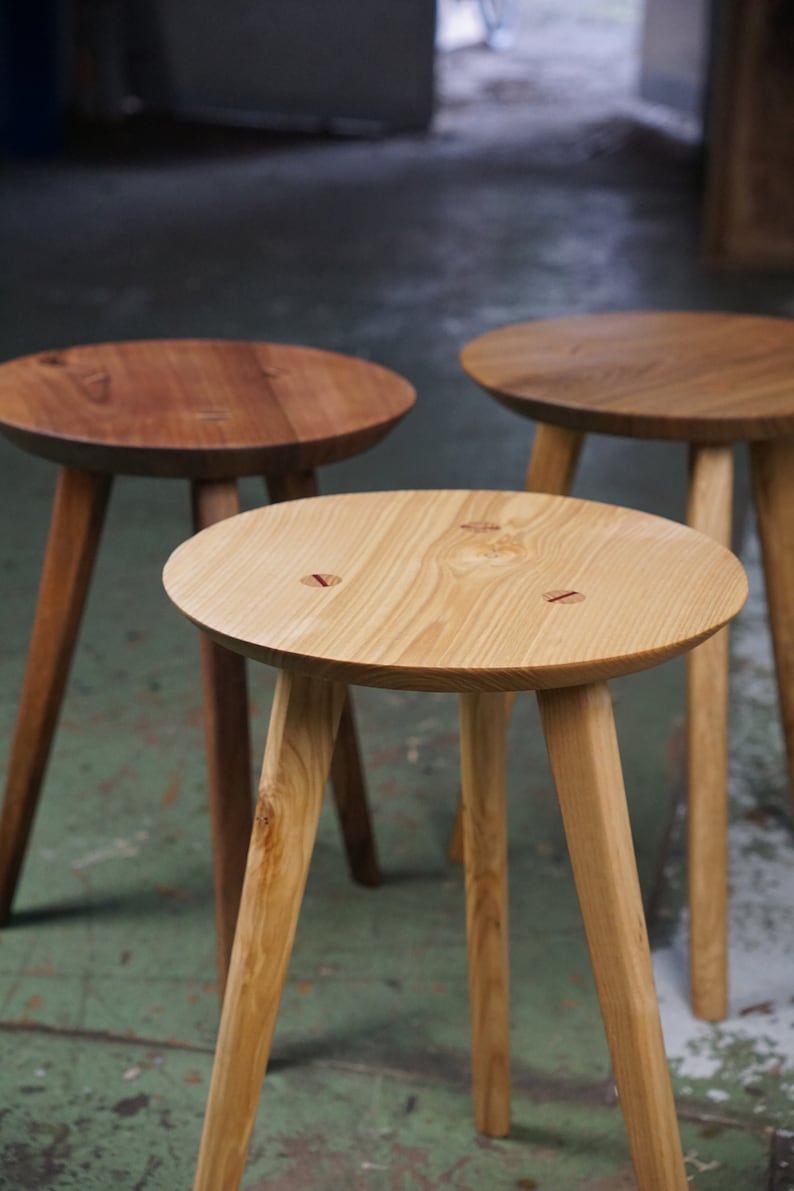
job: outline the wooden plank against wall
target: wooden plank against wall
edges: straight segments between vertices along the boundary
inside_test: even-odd
[[[716,263],[774,268],[794,267],[794,6],[788,0],[728,0],[725,6],[714,86],[706,208],[705,245],[706,255]]]

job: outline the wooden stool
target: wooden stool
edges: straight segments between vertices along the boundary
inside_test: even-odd
[[[351,456],[379,442],[414,404],[415,393],[407,381],[375,364],[307,348],[243,342],[162,340],[77,347],[20,358],[0,366],[0,431],[21,447],[61,465],[0,822],[0,923],[9,916],[40,791],[98,545],[113,474],[187,478],[191,482],[194,526],[197,530],[239,511],[236,478],[256,474],[264,476],[273,502],[316,494],[315,467]],[[202,638],[205,732],[208,757],[220,983],[223,988],[233,938],[252,817],[245,661]],[[378,872],[351,708],[346,702],[333,767],[334,791],[353,877],[365,884],[377,884]]]
[[[221,645],[280,667],[194,1191],[235,1191],[241,1180],[316,832],[324,786],[347,683],[398,689],[459,692],[475,1122],[488,1135],[504,1136],[510,1120],[505,789],[506,691],[536,689],[639,1187],[644,1191],[683,1191],[687,1187],[660,1025],[607,679],[664,662],[712,634],[740,609],[747,591],[740,562],[716,542],[670,521],[610,506],[527,493],[443,492],[358,493],[300,501],[246,513],[206,530],[175,550],[164,571],[166,590],[179,608]]]
[[[688,524],[729,546],[732,520],[733,443],[747,441],[750,445],[755,501],[764,556],[769,614],[773,636],[791,789],[794,794],[794,321],[726,314],[620,313],[526,323],[498,330],[475,340],[462,349],[462,365],[469,375],[508,408],[539,421],[526,479],[526,489],[566,495],[570,490],[586,432],[689,442],[690,453]],[[694,1014],[708,1020],[722,1020],[728,1013],[727,960],[727,725],[729,639],[726,631],[688,658],[688,825],[691,1001]],[[451,853],[459,856],[460,846],[453,838]]]

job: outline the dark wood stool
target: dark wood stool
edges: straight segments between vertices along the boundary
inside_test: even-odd
[[[525,484],[528,490],[568,494],[587,432],[688,442],[690,453],[688,523],[726,545],[730,544],[734,443],[749,443],[755,500],[764,558],[769,615],[774,643],[791,791],[794,795],[794,320],[713,313],[621,313],[548,320],[506,327],[473,340],[462,350],[462,366],[476,382],[514,412],[539,421]],[[688,821],[691,1002],[696,1016],[719,1021],[728,1013],[727,948],[727,726],[729,638],[725,631],[688,657]],[[459,835],[451,850],[460,853]]]
[[[743,604],[748,586],[739,561],[715,541],[673,522],[613,506],[526,493],[436,491],[359,494],[316,498],[244,513],[202,532],[175,550],[164,571],[165,587],[177,606],[218,643],[279,669],[194,1191],[236,1191],[241,1181],[314,843],[322,796],[348,682],[387,689],[459,692],[474,1106],[476,1127],[493,1137],[506,1135],[510,1122],[505,752],[508,691],[536,689],[639,1191],[685,1191],[687,1183],[662,1035],[607,680],[661,663],[715,633]]]
[[[239,512],[236,479],[253,474],[265,477],[272,502],[316,494],[315,468],[350,457],[378,443],[411,408],[416,397],[410,383],[376,364],[310,348],[247,342],[161,340],[76,347],[19,358],[0,366],[0,431],[20,447],[58,463],[60,471],[0,821],[0,923],[9,916],[46,767],[114,474],[185,478],[191,482],[194,528],[199,529]],[[252,817],[247,693],[244,660],[201,637],[220,983],[224,985],[236,920]],[[351,706],[345,702],[332,771],[334,792],[350,866],[356,881],[377,884],[378,870]]]

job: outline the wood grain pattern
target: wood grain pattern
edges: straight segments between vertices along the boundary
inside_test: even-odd
[[[24,449],[68,465],[118,473],[222,479],[247,475],[299,471],[352,456],[378,443],[411,408],[416,397],[410,384],[393,372],[366,361],[305,347],[219,340],[160,340],[102,344],[42,352],[0,365],[0,431]]]
[[[0,823],[0,923],[5,923],[9,916],[46,769],[98,547],[111,487],[111,478],[64,467],[59,474],[24,679],[9,762]]]
[[[751,453],[754,496],[763,553],[768,609],[774,645],[779,695],[788,762],[789,790],[794,802],[794,439],[754,445]]]
[[[686,1191],[687,1183],[660,1021],[609,690],[605,683],[587,687],[539,692],[539,703],[551,765],[559,800],[604,1023],[629,1141],[639,1191]]]
[[[682,652],[723,625],[740,609],[746,594],[746,580],[739,562],[721,546],[673,522],[613,506],[526,493],[436,491],[356,494],[289,502],[243,514],[199,534],[173,552],[163,578],[176,605],[220,643],[267,662],[343,682],[416,690],[504,690],[566,685],[640,670]],[[307,586],[300,581],[315,572],[342,577],[336,586]],[[563,603],[546,597],[569,588],[585,594],[581,602]]]
[[[712,1021],[722,1021],[728,1014],[728,717],[729,632],[726,627],[696,649],[687,657],[688,813],[689,958],[691,1006],[696,1017]],[[687,523],[729,548],[731,542],[733,482],[733,449],[729,446],[693,446],[691,450]]]
[[[348,691],[341,714],[331,766],[331,783],[344,846],[353,880],[367,887],[377,887],[380,883],[380,872],[363,767],[355,722],[352,699]],[[316,475],[312,470],[280,476],[268,476],[266,482],[270,499],[273,503],[317,496],[319,491]]]
[[[315,838],[336,728],[345,693],[342,687],[292,674],[281,673],[277,683],[227,989],[225,998],[193,1191],[236,1191],[242,1179],[251,1132],[268,1058]]]
[[[469,985],[471,1014],[474,1116],[477,1129],[491,1137],[506,1137],[510,1127],[509,1005],[506,783],[505,757],[507,720],[504,694],[462,694],[460,701],[461,763]]]
[[[462,350],[461,361],[469,375],[499,401],[522,415],[580,432],[597,432],[640,437],[718,443],[762,440],[794,433],[794,320],[730,314],[670,312],[641,312],[595,315],[531,322],[502,328],[472,341]]]
[[[219,989],[224,994],[241,896],[253,816],[248,694],[244,658],[219,646],[204,634],[200,634],[205,739],[212,841]],[[196,532],[238,513],[240,508],[236,482],[230,481],[194,481],[192,485],[193,526]]]

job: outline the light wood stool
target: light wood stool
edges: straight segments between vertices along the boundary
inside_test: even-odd
[[[0,366],[0,431],[20,447],[61,465],[0,821],[0,923],[8,919],[37,805],[100,536],[114,474],[186,478],[191,483],[194,526],[197,530],[240,511],[236,479],[253,474],[265,477],[272,502],[316,494],[315,468],[356,454],[379,442],[415,403],[411,384],[380,366],[340,355],[301,347],[230,341],[161,340],[77,347],[19,358]],[[208,759],[220,984],[225,982],[241,889],[253,811],[245,662],[202,638],[205,732]],[[353,877],[365,884],[378,883],[378,870],[351,706],[345,703],[333,766],[334,792]]]
[[[463,807],[475,1118],[478,1129],[494,1137],[507,1134],[510,1119],[505,788],[506,691],[536,689],[632,1155],[641,1191],[683,1191],[687,1186],[663,1044],[607,679],[657,664],[695,645],[725,624],[746,599],[746,580],[739,562],[719,544],[674,522],[606,505],[525,493],[439,491],[355,494],[297,501],[240,515],[201,533],[174,551],[164,571],[165,588],[176,605],[218,644],[279,667],[279,671],[194,1191],[237,1191],[242,1175],[301,903],[346,684],[460,694]]]
[[[508,408],[539,421],[526,479],[527,490],[563,494],[570,492],[586,432],[688,442],[690,453],[688,524],[728,546],[732,530],[733,443],[749,442],[755,501],[764,557],[769,615],[773,634],[791,791],[794,795],[794,320],[708,313],[621,313],[548,320],[511,326],[482,336],[464,347],[461,358],[466,373]],[[727,631],[690,655],[688,662],[688,832],[690,993],[693,1013],[707,1020],[720,1020],[728,1014],[728,961],[727,748],[729,640]],[[460,830],[455,831],[449,854],[459,859],[462,847]]]

